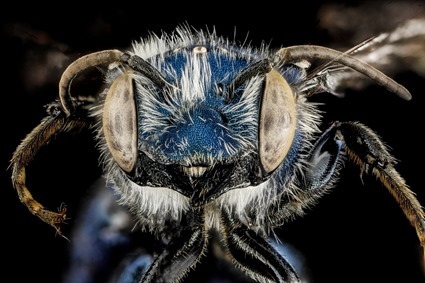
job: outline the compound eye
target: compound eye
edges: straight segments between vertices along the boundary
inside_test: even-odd
[[[122,73],[112,84],[107,94],[104,105],[103,112],[103,131],[108,148],[117,164],[126,172],[131,172],[135,166],[137,158],[137,121],[135,99],[132,79],[129,73]]]
[[[294,139],[297,121],[296,114],[296,105],[293,91],[287,82],[277,70],[273,69],[266,75],[265,88],[261,103],[259,127],[259,155],[261,164],[265,172],[269,173],[276,169],[281,164],[288,152]]]

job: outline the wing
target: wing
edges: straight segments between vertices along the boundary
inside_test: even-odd
[[[398,25],[393,29],[363,41],[359,44],[344,52],[371,65],[391,77],[406,71],[413,72],[419,76],[425,77],[425,16],[410,19]],[[344,96],[344,91],[348,89],[361,90],[368,86],[373,81],[360,73],[338,63],[330,61],[319,65],[309,72],[309,77],[301,87],[302,90],[306,91],[311,95],[321,92],[328,92],[338,96]]]

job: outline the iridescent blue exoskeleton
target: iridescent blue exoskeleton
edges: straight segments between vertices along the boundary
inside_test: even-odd
[[[86,55],[73,62],[65,71],[61,79],[59,99],[49,106],[49,115],[23,141],[12,158],[13,182],[21,200],[30,210],[61,233],[59,225],[67,218],[65,209],[57,213],[49,211],[32,198],[25,184],[25,168],[40,148],[59,133],[82,127],[92,127],[98,143],[106,182],[98,196],[87,206],[80,229],[75,233],[73,257],[75,264],[71,266],[65,282],[184,282],[210,254],[228,268],[228,274],[241,281],[270,282],[298,282],[300,278],[292,264],[283,255],[281,247],[269,237],[274,228],[303,213],[335,185],[341,165],[347,160],[357,164],[362,172],[374,174],[392,194],[415,229],[421,242],[425,243],[425,218],[420,203],[394,168],[395,160],[375,132],[359,122],[334,122],[324,133],[319,130],[322,112],[308,98],[318,92],[337,92],[338,82],[332,74],[345,71],[357,71],[405,99],[410,99],[410,92],[373,67],[346,53],[318,46],[304,45],[273,50],[266,45],[256,48],[237,44],[210,32],[196,31],[186,27],[178,27],[175,33],[152,37],[135,43],[130,51],[108,50]],[[72,80],[91,67],[105,68],[105,89],[100,93],[87,98],[73,95]],[[311,60],[323,60],[327,63],[313,71],[309,69]],[[109,261],[111,253],[119,254],[120,261]]]

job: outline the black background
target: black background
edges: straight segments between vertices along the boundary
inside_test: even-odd
[[[45,114],[44,105],[56,98],[58,81],[64,68],[77,57],[90,52],[112,48],[127,48],[131,42],[152,32],[171,31],[178,24],[186,22],[198,28],[215,26],[218,34],[233,37],[236,29],[236,37],[242,42],[246,37],[254,46],[264,41],[274,46],[288,46],[296,44],[315,44],[330,46],[336,43],[347,44],[347,37],[336,38],[321,26],[320,10],[327,2],[318,0],[312,4],[306,1],[296,1],[290,5],[283,3],[281,8],[273,7],[272,3],[238,4],[232,9],[220,3],[195,3],[183,8],[180,4],[153,3],[151,7],[134,7],[130,3],[96,4],[91,8],[73,3],[64,3],[62,8],[14,3],[2,12],[2,81],[1,110],[2,132],[0,155],[1,196],[2,276],[14,282],[59,282],[66,263],[69,242],[55,235],[54,230],[29,213],[19,201],[10,181],[11,172],[8,168],[9,161],[17,145]],[[305,216],[282,228],[283,239],[295,246],[305,257],[312,283],[333,282],[424,282],[422,252],[415,232],[392,197],[373,177],[365,177],[360,181],[358,168],[348,164],[342,173],[340,185]],[[413,99],[407,103],[375,85],[362,92],[350,92],[344,100],[323,95],[319,100],[326,102],[327,120],[359,120],[373,128],[392,149],[392,153],[400,160],[396,168],[415,192],[421,202],[425,205],[425,192],[423,184],[423,122],[425,78],[408,71],[397,74],[396,80],[412,91]],[[40,153],[29,168],[28,183],[35,198],[50,209],[55,209],[63,201],[68,205],[70,219],[63,231],[69,232],[81,201],[85,199],[88,188],[100,173],[94,142],[83,133],[76,137],[70,136],[52,143]],[[69,56],[59,61],[64,64],[45,69],[51,63],[46,56],[54,51]],[[353,26],[376,32],[373,20],[365,18],[364,22],[352,22]],[[360,5],[361,0],[344,3],[348,9]],[[411,10],[424,9],[423,4],[414,4]],[[396,1],[382,1],[383,6]]]

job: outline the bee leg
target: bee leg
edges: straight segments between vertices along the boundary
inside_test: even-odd
[[[308,167],[305,172],[304,183],[305,190],[302,196],[304,202],[317,196],[314,192],[319,193],[325,190],[315,190],[330,187],[335,178],[333,178],[338,171],[339,160],[343,154],[350,160],[360,167],[361,172],[361,176],[365,173],[370,173],[376,176],[388,190],[395,199],[412,225],[415,227],[418,237],[422,246],[425,247],[425,213],[419,202],[404,180],[395,169],[396,160],[389,152],[387,148],[376,133],[364,125],[358,122],[335,122],[329,127],[316,143],[312,150],[308,159]]]
[[[270,237],[269,240],[270,243],[276,251],[290,263],[294,268],[299,277],[301,282],[310,282],[311,280],[309,279],[310,275],[308,269],[307,260],[302,253],[293,246],[288,243],[282,242],[281,240],[277,240],[273,237]]]
[[[347,151],[348,158],[361,168],[361,174],[365,173],[371,173],[378,178],[396,200],[413,227],[415,228],[422,247],[425,247],[425,214],[419,202],[404,180],[394,168],[396,161],[390,154],[388,150],[376,133],[361,123],[355,122],[336,122],[335,125],[337,136],[344,141]]]
[[[140,283],[161,282],[180,282],[194,267],[205,253],[207,248],[207,233],[201,228],[205,225],[202,222],[202,210],[198,210],[193,213],[194,217],[190,219],[186,219],[184,222],[179,224],[182,230],[178,235],[173,235],[173,238],[169,244],[165,246],[164,250],[159,255],[155,257],[153,262],[144,275]]]
[[[32,214],[37,216],[43,221],[55,228],[57,234],[63,236],[60,229],[60,224],[66,220],[66,208],[64,205],[59,212],[54,212],[45,208],[37,201],[33,197],[26,185],[26,167],[34,158],[38,151],[58,134],[62,132],[66,132],[76,128],[81,128],[88,125],[87,121],[74,116],[70,117],[66,117],[61,113],[57,115],[45,117],[36,128],[35,128],[28,134],[17,148],[12,157],[10,165],[12,168],[12,183],[17,192],[19,199],[29,210]]]
[[[336,129],[335,125],[330,126],[316,142],[308,157],[307,169],[304,173],[304,182],[303,187],[305,188],[306,196],[307,198],[309,192],[313,192],[313,196],[321,192],[323,188],[330,187],[334,180],[333,176],[338,172],[338,165],[340,161],[343,149],[343,141],[342,141],[336,137]]]
[[[223,215],[223,221],[225,244],[229,255],[234,263],[251,278],[260,282],[300,282],[298,275],[290,263],[279,253],[272,246],[263,236],[250,229],[240,222],[232,218],[230,214],[225,212]]]

